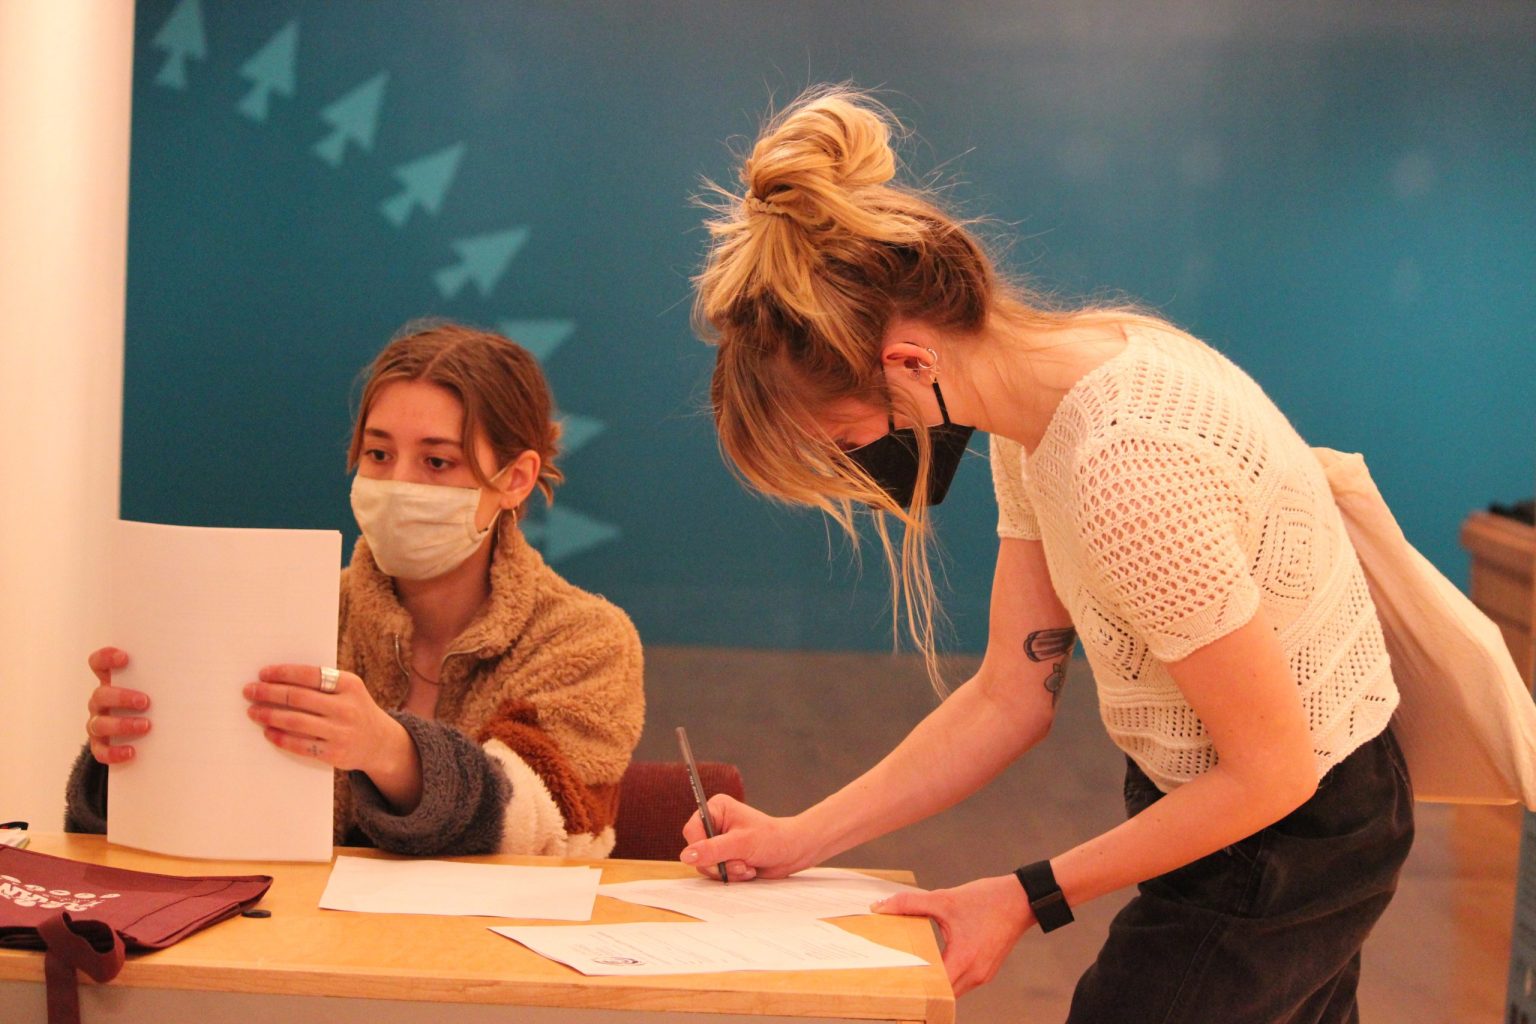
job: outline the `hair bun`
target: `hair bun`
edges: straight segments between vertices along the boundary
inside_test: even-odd
[[[806,321],[824,320],[829,310],[844,308],[844,276],[853,264],[888,266],[891,246],[916,246],[951,222],[922,193],[896,182],[897,161],[891,141],[902,127],[882,104],[850,86],[819,87],[801,96],[766,124],[738,172],[745,196],[707,182],[710,197],[699,203],[716,215],[705,222],[712,242],[705,269],[697,278],[696,318],[715,327],[768,297],[774,309]]]
[[[896,159],[891,144],[893,116],[869,96],[851,90],[835,88],[807,94],[777,116],[767,125],[741,169],[741,180],[747,187],[746,206],[749,212],[783,214],[810,228],[839,226],[862,233],[868,230],[868,217],[858,201],[860,190],[886,185],[896,174]]]

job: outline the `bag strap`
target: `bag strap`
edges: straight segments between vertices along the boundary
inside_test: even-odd
[[[77,969],[98,982],[108,982],[119,973],[125,958],[124,944],[116,930],[96,921],[73,922],[68,912],[60,912],[57,916],[46,919],[36,927],[46,947],[45,966],[48,1024],[80,1024]],[[110,935],[110,945],[106,951],[97,950],[86,933]]]

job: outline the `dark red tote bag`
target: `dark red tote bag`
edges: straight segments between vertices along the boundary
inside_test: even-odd
[[[209,925],[239,913],[257,903],[271,886],[271,876],[173,876],[108,867],[0,846],[0,947],[44,950],[49,1024],[80,1024],[76,969],[103,983],[117,976],[126,952],[164,948]]]

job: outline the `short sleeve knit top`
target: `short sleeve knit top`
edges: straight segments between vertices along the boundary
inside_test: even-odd
[[[1070,613],[1096,678],[1101,715],[1110,736],[1165,793],[1209,770],[1218,758],[1206,730],[1165,667],[1244,625],[1262,608],[1277,632],[1307,713],[1319,776],[1386,727],[1398,700],[1376,611],[1320,466],[1302,438],[1254,381],[1219,353],[1179,331],[1129,327],[1127,347],[1079,379],[1063,397],[1035,451],[1026,453],[1018,443],[993,435],[991,449],[1001,537],[1041,540],[1056,593]]]

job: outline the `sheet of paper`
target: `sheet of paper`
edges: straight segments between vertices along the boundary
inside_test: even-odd
[[[599,894],[632,903],[669,910],[708,921],[730,920],[748,915],[769,913],[808,918],[829,918],[867,914],[872,903],[893,893],[921,891],[910,886],[837,868],[815,868],[781,879],[762,879],[726,885],[702,877],[628,882],[600,886]]]
[[[335,664],[341,535],[335,531],[198,528],[123,522],[116,523],[107,575],[111,596],[110,633],[101,640],[128,652],[131,661],[113,680],[150,695],[152,732],[133,740],[137,757],[110,769],[108,839],[113,842],[176,856],[242,860],[329,860],[332,852],[333,771],[328,765],[274,748],[247,715],[242,689],[264,664]]]
[[[495,927],[490,930],[524,945],[543,956],[565,964],[587,975],[644,975],[718,973],[734,971],[807,970],[924,966],[924,959],[869,941],[823,921],[765,915],[722,922],[632,923],[559,927]]]
[[[497,917],[581,921],[590,921],[601,870],[584,867],[537,867],[422,860],[391,860],[338,855],[319,905],[323,909],[383,913]]]

